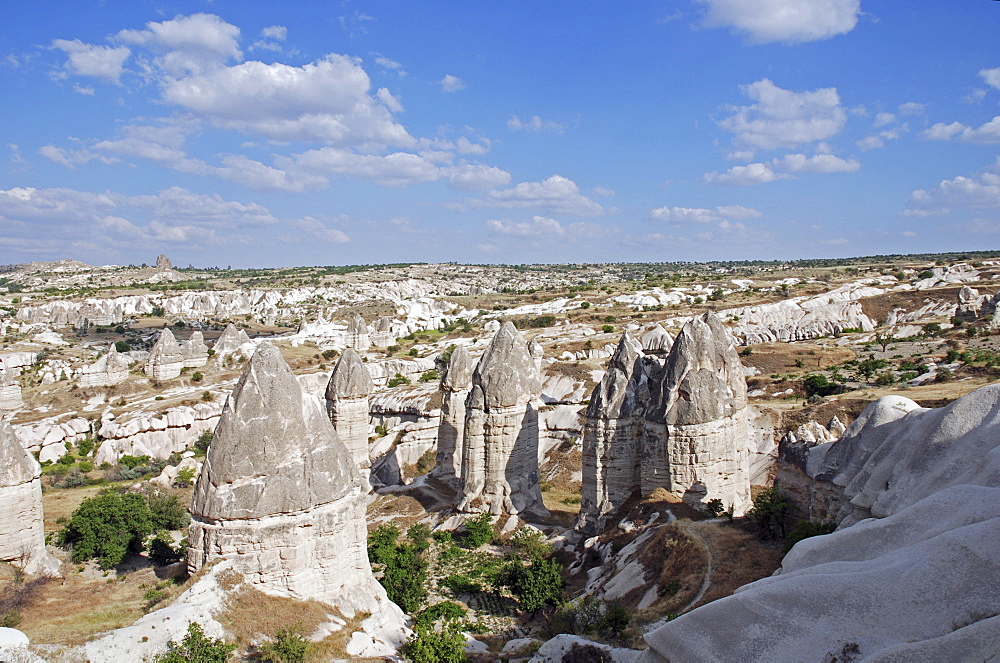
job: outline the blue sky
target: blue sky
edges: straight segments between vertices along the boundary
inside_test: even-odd
[[[150,262],[162,251],[180,265],[262,266],[437,261],[485,263],[782,259],[1000,248],[1000,1],[873,3],[859,0],[691,0],[634,3],[580,2],[297,1],[57,2],[17,0],[7,4],[0,38],[0,263],[73,258],[96,264]]]

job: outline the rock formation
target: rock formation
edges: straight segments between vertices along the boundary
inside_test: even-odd
[[[437,454],[436,463],[432,475],[458,489],[461,485],[465,422],[466,414],[465,403],[472,387],[472,379],[475,362],[464,345],[457,345],[452,353],[440,386],[443,393],[437,439]]]
[[[8,422],[0,419],[0,502],[3,506],[0,510],[0,560],[14,563],[29,574],[57,575],[59,562],[46,551],[42,507],[42,496],[39,464],[25,451]]]
[[[364,476],[371,465],[368,450],[369,412],[369,397],[374,389],[374,384],[368,371],[359,354],[352,348],[347,348],[340,357],[332,373],[325,392],[327,412],[341,442],[346,447],[355,466]]]
[[[179,376],[184,364],[184,357],[178,343],[169,328],[164,328],[161,332],[146,361],[144,371],[147,375],[157,380],[167,380]]]
[[[460,497],[459,510],[470,512],[483,512],[516,514],[523,512],[545,512],[540,493],[538,459],[538,414],[533,403],[540,391],[539,377],[526,343],[512,323],[506,322],[495,335],[473,372],[471,390],[467,399],[462,469],[463,492]]]
[[[208,346],[205,344],[203,335],[201,331],[194,331],[187,342],[182,346],[183,366],[187,368],[196,368],[206,365],[208,361]]]
[[[21,387],[17,379],[12,375],[6,371],[0,371],[0,410],[7,410],[18,409],[24,405]]]
[[[156,261],[156,270],[168,270],[173,269],[173,265],[171,260],[164,254],[158,254]]]
[[[537,371],[541,371],[542,365],[542,361],[544,357],[544,350],[540,343],[536,339],[532,339],[528,344],[529,353],[533,360]]]
[[[355,315],[349,324],[346,334],[345,342],[347,347],[352,348],[359,352],[363,352],[367,350],[371,347],[371,343],[368,326],[364,318],[360,315]]]
[[[97,465],[105,462],[116,464],[122,455],[142,456],[147,455],[153,458],[167,459],[173,452],[181,452],[192,447],[202,433],[213,430],[217,424],[224,405],[218,400],[203,402],[191,406],[177,406],[157,413],[139,412],[130,416],[116,417],[110,412],[104,413],[98,433],[102,441],[95,458]]]
[[[643,417],[645,402],[642,396],[648,397],[639,344],[625,332],[621,339],[604,376],[592,394],[586,410],[586,422],[583,435],[583,489],[581,509],[577,529],[590,534],[598,533],[606,517],[620,507],[641,485],[640,460],[643,447]]]
[[[188,565],[192,572],[217,559],[232,560],[236,569],[256,588],[273,594],[324,601],[352,615],[353,611],[379,612],[391,606],[371,572],[366,550],[365,503],[361,479],[349,452],[339,440],[318,399],[304,393],[276,347],[266,342],[260,346],[242,375],[226,405],[192,497]]]
[[[238,329],[231,323],[226,326],[222,334],[216,341],[213,348],[216,357],[221,358],[231,354],[238,353],[248,356],[252,354],[253,342],[243,329]]]
[[[651,401],[646,413],[645,434],[642,467],[642,493],[647,496],[660,487],[694,505],[704,504],[707,500],[720,499],[740,516],[750,507],[750,452],[752,433],[747,402],[745,377],[735,347],[735,339],[714,313],[709,312],[688,322],[677,336],[667,357],[657,395]]]
[[[128,379],[129,363],[126,357],[117,352],[115,345],[111,344],[109,350],[95,362],[82,368],[77,371],[77,378],[80,388],[114,386]]]
[[[800,541],[785,557],[778,572],[665,624],[645,637],[651,647],[637,659],[649,663],[713,660],[861,660],[900,661],[988,660],[996,656],[1000,635],[1000,495],[1000,385],[987,385],[941,409],[925,409],[906,398],[890,395],[870,404],[838,441],[805,448],[792,459],[783,452],[782,458],[816,486],[811,502],[801,505],[815,516],[839,523],[837,532]]]
[[[654,324],[652,328],[641,336],[641,342],[643,351],[648,354],[660,354],[664,355],[669,352],[674,340],[672,336],[659,324]]]
[[[396,337],[392,329],[392,321],[387,317],[384,316],[379,318],[375,325],[375,329],[374,333],[370,334],[370,339],[372,346],[379,348],[385,348],[395,343]]]
[[[766,429],[747,404],[745,377],[735,349],[735,340],[713,312],[689,321],[673,342],[662,368],[655,356],[665,346],[663,330],[652,330],[651,357],[645,356],[643,347],[626,333],[620,341],[601,383],[594,389],[586,413],[583,441],[584,464],[582,505],[577,528],[589,534],[600,530],[609,514],[621,507],[636,490],[647,497],[660,487],[698,508],[716,498],[740,516],[750,507],[750,479],[769,470],[774,446]]]

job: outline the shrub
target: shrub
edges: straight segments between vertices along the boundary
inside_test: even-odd
[[[92,498],[85,499],[73,514],[60,536],[63,544],[73,545],[72,560],[77,563],[92,558],[97,558],[102,568],[108,569],[120,563],[129,552],[141,552],[145,538],[153,531],[153,521],[145,498],[140,494],[132,492],[105,491]]]
[[[420,382],[428,382],[432,381],[439,380],[441,376],[436,370],[430,369],[422,374],[419,379]]]
[[[586,301],[585,301],[581,303],[581,309],[589,309],[591,305],[590,302]]]
[[[173,482],[176,487],[185,487],[189,486],[193,483],[195,475],[195,469],[190,467],[180,468]]]
[[[201,400],[205,402],[209,402],[213,400],[215,400],[214,399],[210,391],[204,391],[201,396]]]
[[[746,515],[757,528],[760,533],[766,537],[784,538],[786,532],[785,521],[790,505],[782,493],[777,488],[769,488],[760,492],[753,500],[753,507]]]
[[[413,634],[407,642],[401,647],[401,653],[414,663],[460,663],[468,660],[464,651],[465,645],[465,636],[457,626],[448,624],[442,627],[439,633],[431,627],[423,625],[415,625]]]
[[[823,397],[842,392],[842,385],[830,381],[825,375],[819,374],[809,374],[804,378],[803,385],[806,392],[807,396],[814,396]]]
[[[277,663],[300,663],[305,661],[311,647],[310,642],[304,637],[299,626],[295,626],[288,628],[283,628],[278,631],[274,640],[263,645],[260,649],[262,660]]]
[[[203,374],[200,372],[196,372],[192,374],[191,378],[193,382],[201,382],[204,378]]]
[[[607,606],[604,614],[598,623],[597,629],[607,637],[619,637],[629,625],[631,617],[629,611],[617,601]]]
[[[187,510],[174,495],[168,495],[159,491],[151,491],[146,498],[154,530],[180,530],[190,522],[190,516]]]
[[[947,382],[953,379],[953,374],[951,370],[945,367],[937,368],[935,380],[937,382]]]
[[[187,633],[180,644],[173,641],[167,642],[168,652],[159,655],[154,659],[156,663],[184,663],[188,662],[207,663],[226,663],[231,655],[238,647],[234,644],[227,644],[222,640],[206,636],[200,624],[195,621],[188,625]]]
[[[87,456],[93,451],[96,445],[95,440],[89,436],[77,443],[78,452],[80,456]]]
[[[886,371],[878,375],[875,381],[877,385],[882,386],[889,386],[895,384],[897,380],[894,374],[890,371]]]
[[[115,342],[115,348],[117,352],[122,353],[126,353],[130,351],[131,347],[128,341],[124,340],[120,340]]]
[[[562,566],[553,558],[539,558],[535,557],[529,566],[518,565],[517,569],[512,568],[510,574],[504,582],[511,590],[524,610],[533,614],[549,603],[555,604],[561,595],[565,583],[562,577]]]
[[[194,445],[195,449],[203,453],[207,452],[207,450],[215,434],[210,430],[206,430],[199,435]]]
[[[410,384],[411,382],[408,378],[399,373],[396,373],[393,378],[388,381],[387,386],[391,388],[396,387],[401,385]]]
[[[163,532],[159,532],[149,543],[149,559],[157,566],[165,566],[179,561],[184,558],[186,551],[186,545],[183,544],[175,548],[171,538]]]
[[[614,332],[614,327],[612,326],[614,325],[606,324],[602,326],[602,331],[605,333],[609,333]]]
[[[836,530],[836,525],[833,523],[814,523],[807,520],[799,520],[785,538],[785,546],[784,551],[787,552],[797,543],[801,540],[815,536],[829,534]]]
[[[494,537],[494,528],[491,514],[487,513],[482,513],[466,521],[465,526],[465,534],[463,538],[463,544],[470,549],[474,549],[491,542]]]

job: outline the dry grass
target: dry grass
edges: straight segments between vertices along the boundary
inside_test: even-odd
[[[766,545],[751,534],[739,528],[715,523],[702,522],[689,524],[688,527],[699,534],[713,552],[713,569],[711,583],[699,605],[730,595],[740,586],[770,575],[777,569],[783,556],[781,550]]]
[[[657,587],[659,597],[653,605],[642,614],[653,618],[646,621],[653,621],[663,615],[678,612],[693,599],[701,587],[707,567],[707,552],[684,531],[685,524],[673,523],[661,527],[644,545],[639,558],[646,571],[647,583],[626,595],[626,602],[634,605],[642,599],[651,584]]]
[[[898,291],[861,299],[862,310],[864,314],[880,323],[884,323],[888,316],[894,309],[899,308],[909,311],[921,308],[928,301],[946,302],[951,303],[956,302],[961,286],[953,286],[926,291]]]
[[[776,343],[750,346],[751,354],[739,357],[745,366],[757,368],[763,376],[774,374],[795,373],[801,375],[807,372],[817,370],[855,358],[855,353],[849,348],[838,347],[834,348],[808,343]],[[797,366],[796,361],[802,362],[802,366]]]
[[[321,624],[328,622],[334,610],[328,606],[317,601],[302,601],[289,598],[272,596],[246,586],[242,586],[227,595],[225,610],[219,615],[218,620],[233,637],[238,645],[244,649],[274,636],[283,628],[297,627],[307,636],[317,630]]]

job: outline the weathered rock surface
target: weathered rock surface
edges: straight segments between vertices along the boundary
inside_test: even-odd
[[[425,382],[376,392],[369,399],[369,408],[372,425],[385,427],[386,435],[377,438],[369,447],[369,455],[372,460],[371,469],[372,480],[387,485],[405,484],[417,474],[415,464],[428,452],[436,453],[437,435],[441,416],[439,391],[436,384]]]
[[[586,422],[583,435],[583,490],[581,508],[577,529],[589,533],[595,533],[600,530],[606,516],[618,509],[641,485],[641,461],[644,433],[643,417],[648,391],[647,376],[642,365],[641,346],[626,333],[622,336],[605,375],[592,394],[586,412]]]
[[[41,492],[40,465],[24,450],[8,421],[0,420],[0,506],[0,560],[14,563],[29,574],[58,575],[59,562],[46,551]]]
[[[364,474],[371,465],[368,449],[369,414],[369,396],[374,390],[374,384],[366,366],[362,361],[360,355],[352,348],[347,348],[340,357],[331,375],[326,391],[326,409],[340,441],[347,449],[356,468]]]
[[[219,400],[200,402],[193,406],[179,406],[160,412],[137,412],[127,416],[116,418],[108,412],[103,416],[98,433],[103,440],[96,455],[95,462],[116,464],[122,455],[147,456],[164,459],[174,452],[181,452],[193,446],[200,434],[215,429],[223,409],[223,402]]]
[[[176,339],[169,328],[163,328],[156,343],[151,350],[145,364],[144,371],[147,375],[157,380],[165,380],[174,378],[179,376],[184,365],[184,356]]]
[[[687,323],[675,340],[664,366],[662,381],[647,410],[642,461],[642,493],[647,496],[660,487],[694,505],[704,504],[707,500],[720,499],[739,516],[750,506],[750,451],[753,433],[747,403],[745,378],[735,347],[735,339],[714,313],[708,313]]]
[[[838,441],[811,447],[798,457],[805,475],[828,487],[827,498],[812,507],[840,524],[836,533],[803,540],[784,558],[780,571],[674,620],[645,636],[650,645],[640,661],[767,660],[987,660],[997,656],[1000,631],[1000,561],[996,541],[1000,540],[1000,385],[988,385],[943,408],[929,410],[899,396],[884,397],[869,406]]]
[[[168,270],[173,269],[173,265],[171,260],[164,254],[158,254],[156,261],[156,270]]]
[[[80,368],[76,373],[79,386],[84,388],[93,387],[104,387],[117,385],[126,380],[128,376],[129,364],[127,357],[117,352],[115,345],[111,344],[108,351],[92,364]]]
[[[641,340],[642,350],[648,354],[667,354],[672,346],[674,339],[660,324],[654,324],[651,328],[642,335]]]
[[[446,370],[440,384],[442,395],[441,414],[437,434],[437,454],[436,463],[432,475],[448,483],[457,489],[461,487],[462,465],[464,450],[465,404],[472,387],[472,380],[475,363],[465,346],[460,344],[453,350]]]
[[[29,452],[38,454],[39,462],[55,461],[67,454],[66,444],[74,444],[82,440],[91,433],[92,423],[85,418],[81,417],[75,417],[63,422],[58,422],[58,417],[36,423],[14,426],[15,432],[22,446]]]
[[[21,386],[15,377],[6,371],[0,371],[0,410],[7,410],[18,409],[24,405]]]
[[[371,347],[371,343],[368,325],[365,320],[361,315],[355,315],[350,322],[346,332],[346,338],[345,340],[347,347],[353,348],[359,352],[363,352],[367,350]]]
[[[217,559],[231,560],[235,569],[257,588],[272,594],[325,601],[350,615],[356,611],[379,612],[396,610],[372,574],[366,552],[365,502],[361,479],[350,453],[339,440],[319,400],[304,393],[276,347],[266,342],[259,347],[228,400],[191,501],[189,568],[193,571]]]
[[[370,335],[370,339],[372,346],[379,348],[385,348],[395,343],[397,337],[393,327],[393,321],[384,316],[378,319],[374,326],[375,330]]]
[[[538,452],[538,414],[533,403],[540,391],[539,377],[526,343],[512,323],[506,321],[496,334],[473,372],[472,387],[467,400],[462,472],[463,491],[458,508],[464,511],[501,513],[544,512],[539,485]]]
[[[187,342],[181,348],[183,359],[183,367],[188,368],[196,368],[206,365],[208,361],[208,347],[204,341],[204,337],[201,331],[194,331]]]
[[[231,354],[238,353],[248,357],[253,354],[254,343],[243,329],[237,329],[233,324],[228,324],[222,334],[216,341],[213,347],[216,357],[221,358]]]

